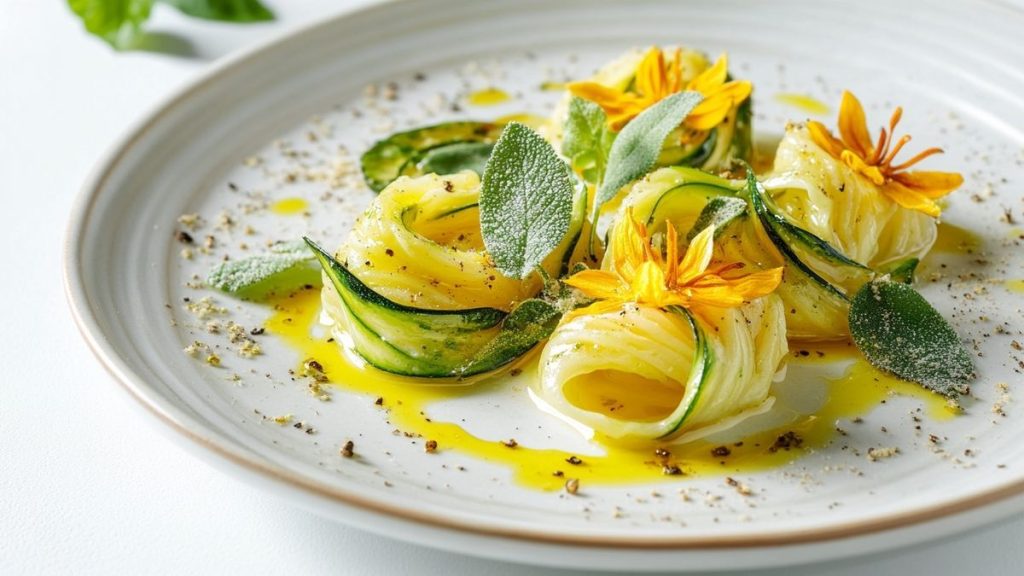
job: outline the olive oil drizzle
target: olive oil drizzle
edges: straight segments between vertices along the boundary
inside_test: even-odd
[[[273,301],[274,311],[265,328],[283,339],[298,352],[296,365],[315,358],[334,387],[363,396],[368,408],[379,403],[390,423],[406,433],[436,443],[435,453],[452,451],[508,467],[518,485],[541,490],[560,490],[570,477],[586,485],[616,485],[676,481],[683,477],[703,477],[755,472],[782,466],[808,452],[826,448],[840,437],[836,421],[864,416],[893,396],[908,396],[923,403],[927,415],[941,421],[956,415],[940,396],[884,374],[857,358],[855,348],[839,344],[805,347],[794,345],[792,363],[803,364],[846,362],[844,374],[815,384],[823,389],[824,402],[815,411],[793,416],[788,422],[738,438],[698,441],[680,446],[650,444],[626,445],[594,439],[601,454],[578,454],[555,449],[526,446],[507,438],[487,439],[476,437],[459,424],[431,418],[430,404],[468,394],[483,394],[507,383],[508,376],[500,376],[469,386],[431,385],[364,366],[349,358],[336,341],[314,335],[320,309],[319,290],[304,290]],[[532,355],[520,364],[521,378],[532,378],[536,372],[536,355]]]

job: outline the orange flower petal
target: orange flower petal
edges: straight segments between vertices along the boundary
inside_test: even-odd
[[[913,171],[893,174],[891,178],[904,186],[914,190],[932,199],[940,198],[950,193],[963,184],[963,177],[958,173],[926,171]]]
[[[605,108],[622,108],[623,93],[614,89],[595,82],[585,81],[580,82],[572,82],[566,85],[567,89],[574,95],[584,99],[589,100]]]
[[[901,206],[908,209],[919,211],[933,217],[939,217],[941,214],[941,208],[930,198],[926,195],[914,189],[907,187],[897,181],[893,180],[880,187],[883,194]]]
[[[678,236],[675,228],[670,220],[666,220],[665,242],[666,248],[666,253],[665,257],[666,265],[665,273],[666,281],[666,285],[670,288],[674,287],[677,283],[679,266],[678,245]]]
[[[844,150],[840,156],[841,160],[848,166],[873,182],[876,186],[880,186],[884,184],[886,179],[878,166],[869,165],[859,156],[851,150]]]
[[[866,158],[872,155],[873,145],[868,131],[866,117],[862,105],[854,95],[848,91],[844,91],[841,102],[839,118],[839,129],[843,142],[861,158]]]
[[[606,113],[609,126],[613,129],[618,130],[634,117],[645,109],[647,105],[643,99],[633,94],[625,93],[594,82],[572,82],[567,85],[567,89],[574,95],[598,104]]]
[[[811,138],[816,144],[836,159],[839,159],[845,148],[844,144],[839,140],[835,138],[832,134],[824,125],[819,122],[811,120],[806,123]]]

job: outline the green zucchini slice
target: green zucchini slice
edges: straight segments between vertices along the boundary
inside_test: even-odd
[[[561,311],[536,298],[544,286],[538,274],[524,280],[502,277],[482,246],[478,210],[480,180],[476,173],[465,171],[444,177],[433,174],[397,180],[378,195],[360,218],[335,256],[313,246],[326,275],[323,297],[326,316],[333,320],[337,337],[374,367],[397,374],[425,378],[459,380],[503,368],[545,339],[561,316]],[[541,265],[548,276],[557,277],[567,270],[585,222],[587,199],[586,186],[577,186],[570,228],[563,240]]]
[[[361,158],[361,165],[365,181],[374,192],[379,192],[400,176],[416,176],[429,173],[452,174],[469,169],[481,174],[495,142],[503,129],[504,124],[470,121],[459,121],[428,126],[394,134],[374,144]]]

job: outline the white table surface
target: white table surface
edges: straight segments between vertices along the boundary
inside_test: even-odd
[[[115,53],[100,41],[87,36],[61,0],[0,0],[0,303],[0,574],[186,573],[191,574],[436,574],[569,574],[476,559],[402,543],[329,522],[232,479],[186,453],[147,421],[92,357],[72,323],[62,290],[61,254],[67,213],[83,179],[106,147],[161,98],[193,77],[217,57],[281,32],[364,2],[320,0],[269,1],[279,19],[267,25],[231,26],[187,20],[162,5],[157,7],[150,27],[173,54],[153,52]],[[1012,521],[931,545],[873,557],[767,573],[782,574],[1018,574],[1024,561],[1024,517]]]

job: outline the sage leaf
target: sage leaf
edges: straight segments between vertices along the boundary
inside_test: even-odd
[[[956,398],[967,391],[968,384],[975,374],[970,354],[964,347],[955,331],[929,303],[909,285],[883,277],[865,284],[852,299],[849,315],[850,329],[854,342],[870,363],[876,367],[950,398]]]
[[[725,196],[719,196],[713,198],[706,204],[686,237],[687,241],[692,241],[698,234],[709,226],[715,225],[715,238],[725,229],[726,225],[735,219],[746,214],[747,210],[747,201],[741,198]]]
[[[550,336],[562,317],[562,311],[556,304],[540,299],[535,298],[522,301],[516,306],[503,321],[500,331],[491,341],[487,343],[461,371],[464,374],[477,374],[495,369],[523,355],[536,345]]]
[[[568,113],[564,128],[562,144],[562,154],[570,160],[574,169],[578,170],[587,183],[597,185],[603,179],[608,159],[609,152],[616,134],[607,127],[606,115],[601,107],[595,103],[578,97],[573,97],[569,104]]]
[[[212,269],[207,278],[207,285],[243,298],[258,299],[280,291],[295,289],[309,284],[316,285],[321,282],[320,268],[313,253],[307,247],[302,241],[277,244],[266,253],[221,263]]]
[[[569,228],[572,216],[573,188],[570,170],[547,141],[522,123],[512,122],[507,126],[495,145],[484,171],[479,202],[481,230],[485,247],[500,273],[511,278],[525,278],[559,245]]]
[[[594,215],[598,214],[599,207],[614,197],[621,188],[648,173],[654,166],[666,138],[702,100],[702,96],[699,92],[685,91],[670,95],[644,111],[629,122],[616,137],[610,149],[606,172],[596,195],[594,206]]]

